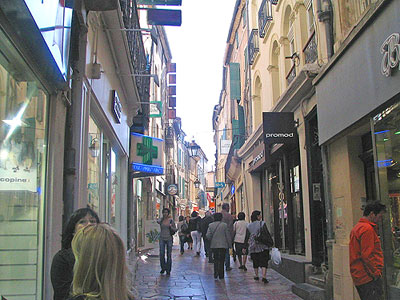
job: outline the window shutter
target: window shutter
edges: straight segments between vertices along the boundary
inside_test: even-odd
[[[230,70],[229,68],[230,76],[230,99],[233,100],[240,100],[241,98],[240,76],[240,64],[238,63],[230,63]]]

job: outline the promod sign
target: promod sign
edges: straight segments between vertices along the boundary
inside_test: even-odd
[[[293,144],[297,143],[297,132],[295,127],[294,116],[294,112],[263,112],[263,129],[264,141],[265,145],[280,144]]]

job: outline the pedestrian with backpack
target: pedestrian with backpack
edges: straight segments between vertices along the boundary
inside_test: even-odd
[[[186,236],[188,231],[188,225],[185,220],[184,217],[185,216],[179,216],[179,221],[177,225],[178,229],[178,233],[180,244],[180,252],[182,256],[184,252],[184,245],[186,240]]]

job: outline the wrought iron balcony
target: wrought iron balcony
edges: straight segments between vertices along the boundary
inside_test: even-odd
[[[258,19],[259,35],[261,38],[265,37],[265,34],[267,30],[270,25],[270,21],[272,20],[272,9],[270,0],[263,0],[258,13]]]
[[[258,30],[259,29],[253,29],[251,32],[248,44],[249,58],[249,63],[251,66],[254,62],[259,50]]]
[[[127,31],[126,33],[131,60],[133,64],[133,69],[135,74],[150,74],[150,66],[149,66],[146,58],[142,36],[141,31]],[[120,0],[120,4],[123,16],[123,21],[126,29],[140,29],[139,19],[136,7],[136,0]],[[150,80],[150,76],[137,76],[135,78],[136,84],[140,98],[141,102],[149,102]],[[147,106],[142,109],[146,110],[150,110],[148,106]]]
[[[286,77],[287,83],[289,86],[291,82],[295,79],[296,75],[296,69],[295,64],[293,64],[287,76]]]
[[[304,46],[303,52],[305,56],[305,63],[308,64],[313,63],[318,59],[317,40],[316,42],[315,31],[311,36],[307,42],[305,48]]]

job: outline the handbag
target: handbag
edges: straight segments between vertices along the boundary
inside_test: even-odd
[[[263,244],[269,247],[272,247],[274,243],[272,238],[265,223],[263,226],[261,221],[260,223],[260,227],[256,235],[255,234],[255,239],[258,243]]]
[[[177,230],[173,229],[170,225],[169,229],[171,237],[172,236],[176,233]],[[172,224],[172,220],[171,219],[170,224]]]

